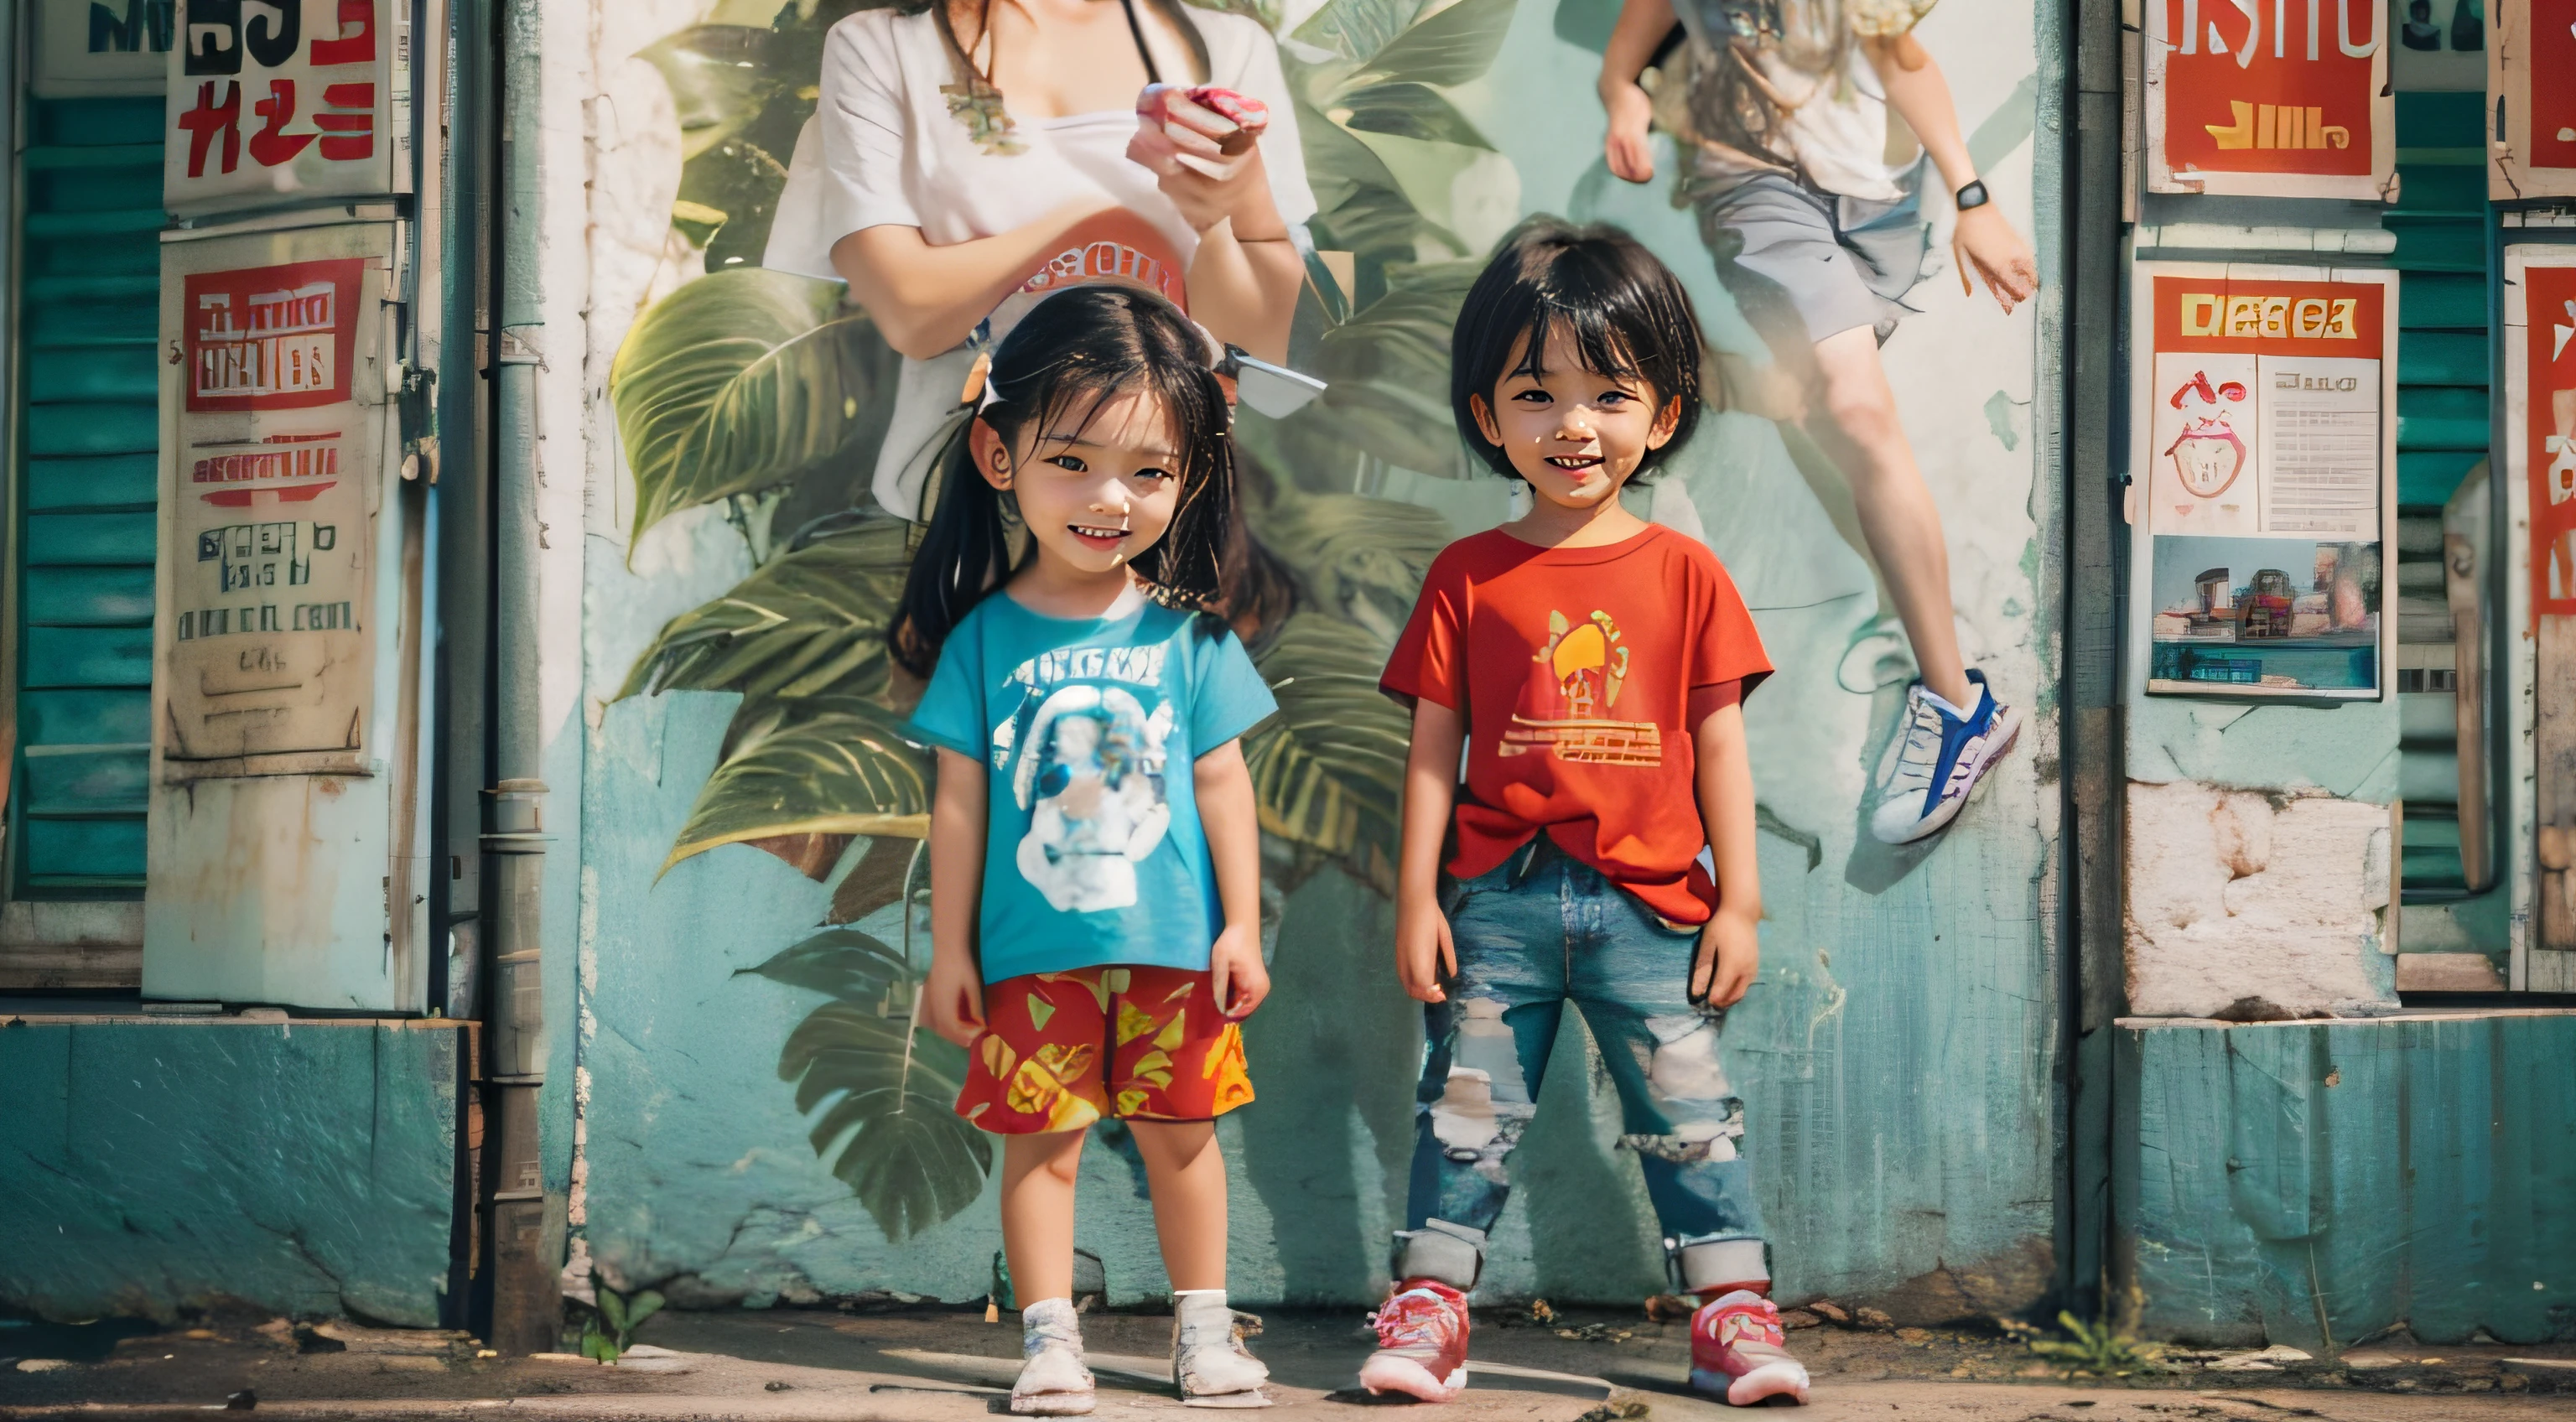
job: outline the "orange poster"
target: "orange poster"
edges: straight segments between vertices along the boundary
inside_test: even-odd
[[[2390,102],[2386,97],[2386,10],[2370,0],[2149,0],[2147,94],[2152,189],[2156,191],[2365,198],[2379,195],[2393,169]]]
[[[2576,615],[2576,266],[2532,265],[2524,267],[2521,284],[2525,319],[2524,457],[2529,494],[2532,600],[2535,620],[2542,615]]]

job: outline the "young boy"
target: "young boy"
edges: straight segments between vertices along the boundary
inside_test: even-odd
[[[1599,88],[1609,115],[1606,163],[1621,178],[1642,184],[1654,175],[1648,136],[1654,106],[1637,80],[1661,51],[1669,74],[1685,73],[1689,170],[1684,182],[1723,284],[1804,393],[1809,429],[1849,482],[1864,539],[1922,673],[1909,689],[1905,726],[1881,766],[1872,834],[1888,844],[1920,840],[1947,825],[2016,735],[2019,719],[1964,662],[1958,645],[1942,524],[1899,418],[1878,351],[1908,309],[1900,301],[1921,277],[1931,231],[1920,204],[1927,165],[1954,194],[1958,217],[1953,242],[1964,286],[1973,267],[2006,312],[2037,290],[2034,258],[1977,180],[1944,75],[1911,31],[1936,0],[1626,0],[1605,53]],[[1878,643],[1873,623],[1853,648]],[[1676,47],[1676,8],[1688,42]]]
[[[1381,683],[1414,709],[1399,862],[1397,967],[1408,993],[1429,1004],[1407,1227],[1395,1237],[1393,1297],[1372,1317],[1381,1344],[1360,1373],[1367,1389],[1446,1401],[1464,1385],[1469,1291],[1508,1193],[1508,1160],[1529,1121],[1566,1000],[1580,1007],[1619,1089],[1627,1134],[1663,1229],[1675,1285],[1705,1300],[1693,1321],[1693,1382],[1740,1405],[1782,1393],[1804,1401],[1808,1376],[1785,1351],[1742,1145],[1744,1116],[1717,1054],[1724,1010],[1742,998],[1758,966],[1755,808],[1740,701],[1771,671],[1756,630],[1728,575],[1704,545],[1627,512],[1618,491],[1689,438],[1699,406],[1700,334],[1687,296],[1671,272],[1624,232],[1536,218],[1507,239],[1466,299],[1454,336],[1452,405],[1461,431],[1490,466],[1531,486],[1529,513],[1440,553]]]

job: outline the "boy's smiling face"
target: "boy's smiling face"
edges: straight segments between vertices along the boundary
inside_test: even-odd
[[[1486,439],[1505,451],[1515,473],[1528,482],[1538,500],[1570,509],[1586,511],[1614,498],[1647,453],[1669,443],[1681,414],[1678,398],[1658,404],[1652,385],[1637,377],[1599,374],[1583,367],[1573,336],[1561,323],[1549,331],[1540,361],[1530,361],[1526,333],[1515,344],[1491,400],[1471,396],[1471,408]]]

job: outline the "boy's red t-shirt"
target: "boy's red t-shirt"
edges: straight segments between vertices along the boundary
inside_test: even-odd
[[[1490,871],[1543,827],[1562,850],[1597,869],[1668,921],[1697,925],[1712,916],[1717,891],[1697,861],[1706,839],[1696,796],[1694,700],[1705,710],[1724,687],[1746,695],[1772,671],[1752,619],[1717,557],[1695,539],[1652,525],[1629,539],[1607,546],[1543,549],[1496,529],[1454,542],[1435,559],[1380,684],[1392,696],[1427,699],[1461,712],[1467,727],[1466,783],[1454,809],[1455,847],[1447,871],[1463,880]]]

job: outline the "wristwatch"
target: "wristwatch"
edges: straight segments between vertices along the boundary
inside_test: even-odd
[[[1959,189],[1955,195],[1955,208],[1961,212],[1985,205],[1991,200],[1982,179],[1971,181]]]

